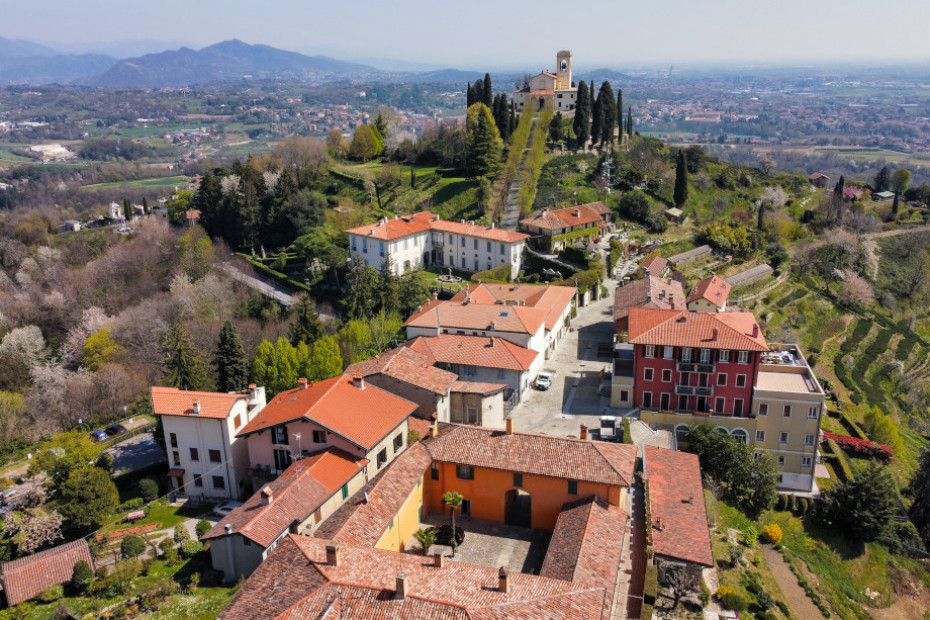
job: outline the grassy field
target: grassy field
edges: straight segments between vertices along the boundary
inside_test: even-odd
[[[162,177],[129,181],[102,183],[82,186],[82,190],[93,191],[126,188],[166,188],[183,187],[190,183],[193,178],[185,176],[173,176],[171,177]]]

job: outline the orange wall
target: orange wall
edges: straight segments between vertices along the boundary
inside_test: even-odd
[[[439,481],[432,480],[432,470],[427,470],[425,477],[426,484],[425,505],[428,511],[448,514],[448,508],[442,504],[442,494],[448,491],[457,491],[467,500],[471,500],[471,516],[478,519],[503,523],[505,519],[506,493],[513,488],[514,477],[512,472],[481,468],[474,468],[474,480],[461,480],[456,475],[456,465],[433,461],[439,468]],[[532,502],[531,527],[553,530],[563,504],[593,495],[597,495],[614,505],[621,506],[623,487],[578,481],[578,495],[568,495],[568,480],[535,475],[523,474],[523,484],[520,489],[530,494]]]

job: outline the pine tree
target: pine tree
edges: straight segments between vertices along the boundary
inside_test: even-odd
[[[612,88],[609,81],[604,81],[601,86],[598,98],[600,108],[601,124],[600,141],[602,146],[606,144],[612,144],[614,140],[614,130],[616,122],[617,114]]]
[[[891,184],[891,174],[889,169],[887,166],[883,166],[876,175],[873,185],[873,193],[887,191]]]
[[[679,150],[678,153],[674,191],[673,195],[675,206],[680,208],[684,205],[688,198],[688,181],[687,168],[684,150]]]
[[[161,350],[166,371],[164,382],[166,386],[191,391],[205,390],[209,388],[208,377],[200,354],[195,346],[191,337],[179,322],[174,322],[161,341]]]
[[[483,96],[481,100],[486,106],[490,109],[492,105],[493,94],[492,83],[490,75],[487,72],[484,77],[483,86]]]
[[[356,260],[349,269],[349,287],[345,297],[347,318],[352,319],[368,319],[374,314],[376,301],[378,297],[377,283],[378,279],[378,273],[373,267],[365,265],[361,260]]]
[[[241,391],[248,387],[248,381],[249,369],[245,351],[238,333],[231,322],[227,320],[224,324],[219,335],[216,353],[213,360],[213,364],[217,374],[217,389],[221,392]]]
[[[622,143],[623,139],[623,100],[622,89],[618,89],[616,113],[616,121],[618,133],[618,142]]]
[[[631,139],[633,134],[633,124],[632,109],[630,105],[628,108],[627,122],[626,127],[626,131],[628,139]]]
[[[398,277],[395,275],[394,268],[395,263],[388,252],[380,268],[378,285],[380,299],[379,308],[389,311],[396,309],[398,305]]]
[[[489,108],[483,104],[475,104],[468,110],[466,124],[466,175],[472,178],[484,176],[491,178],[495,177],[500,169],[502,154],[502,141],[491,116]]]
[[[295,322],[291,326],[289,332],[289,339],[292,345],[297,346],[298,343],[303,342],[310,344],[322,337],[323,333],[323,327],[318,315],[314,301],[307,295],[301,295],[294,307]]]
[[[581,81],[578,87],[575,114],[573,121],[573,128],[576,138],[576,149],[580,150],[586,146],[589,135],[590,111],[588,91],[586,82]]]

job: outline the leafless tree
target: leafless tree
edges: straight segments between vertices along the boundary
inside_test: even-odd
[[[694,570],[690,570],[685,566],[666,563],[664,566],[664,584],[673,591],[673,609],[677,608],[682,597],[689,593],[697,590],[700,583],[699,573]]]

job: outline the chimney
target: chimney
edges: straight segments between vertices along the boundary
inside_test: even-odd
[[[224,526],[225,532],[228,535],[232,533],[232,524],[228,523]]]
[[[759,333],[759,327],[757,323],[754,323],[752,333],[752,337],[754,338],[758,337]]]
[[[431,437],[438,437],[439,433],[438,428],[438,421],[435,421],[431,424],[430,429],[430,433]]]
[[[505,421],[506,429],[506,434],[511,435],[512,435],[514,431],[513,426],[513,419],[508,417]]]
[[[548,208],[543,208],[541,213],[541,217],[545,217],[548,213]]]
[[[362,390],[366,389],[365,388],[365,383],[363,375],[353,375],[352,382],[354,386]]]
[[[492,220],[490,227],[491,230],[495,229],[495,224]]]
[[[588,438],[588,426],[584,424],[580,424],[580,439],[585,440],[589,439]]]
[[[193,411],[194,415],[198,415],[201,411],[201,404],[199,400],[198,401],[194,401],[193,406]]]
[[[580,209],[575,209],[574,214],[575,217],[580,217]]]
[[[253,383],[249,383],[251,384],[248,384],[248,389],[250,392],[255,390],[257,386],[257,385]]]
[[[510,593],[510,588],[509,575],[506,568],[502,566],[499,571],[499,591],[503,593]]]
[[[267,506],[273,502],[273,493],[269,486],[265,486],[261,492],[261,506]]]
[[[714,327],[712,332],[712,336],[711,340],[716,342],[718,339],[718,332],[719,334],[718,328]]]
[[[670,296],[670,308],[671,310],[675,310],[675,301],[673,296]]]
[[[490,337],[489,340],[489,347],[493,347],[495,346],[493,337]],[[493,330],[493,327],[492,328]]]
[[[434,291],[436,292],[433,292],[433,298],[434,300],[438,300],[438,291]],[[421,311],[422,306],[417,309],[419,310],[417,311]]]
[[[307,389],[308,385],[308,380],[305,378],[299,378],[298,382],[298,386],[300,390],[303,390]]]
[[[407,578],[405,572],[401,572],[397,574],[396,581],[396,587],[395,598],[398,600],[404,600],[406,595],[407,583]]]
[[[338,566],[339,562],[339,553],[338,542],[334,540],[329,540],[326,545],[326,563],[334,566]]]
[[[437,552],[433,554],[433,566],[439,568],[443,568],[444,564],[444,556],[442,552]]]

